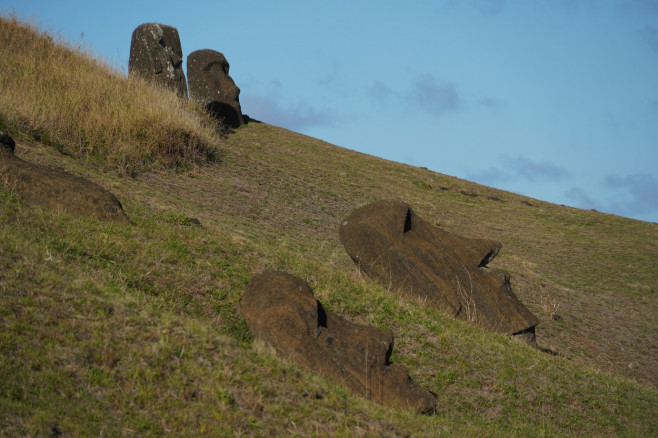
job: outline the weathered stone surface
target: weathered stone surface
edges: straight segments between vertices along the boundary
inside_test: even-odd
[[[182,67],[183,57],[179,35],[177,28],[157,23],[145,23],[135,29],[132,36],[129,61],[129,74],[135,74],[157,83],[177,92],[182,97],[187,98],[187,85]]]
[[[394,345],[392,334],[370,326],[356,324],[325,310],[320,302],[316,300],[310,287],[303,281],[289,274],[271,271],[254,276],[243,291],[242,306],[245,318],[254,337],[272,345],[279,354],[293,360],[301,366],[322,375],[348,387],[357,394],[386,405],[393,405],[428,413],[435,409],[435,398],[411,380],[405,367],[388,362]]]
[[[487,264],[498,254],[502,244],[493,241],[467,238],[450,233],[432,225],[414,214],[409,205],[395,201],[379,201],[354,210],[343,222],[340,228],[340,239],[348,254],[365,273],[396,289],[416,295],[433,305],[448,312],[452,315],[473,321],[490,330],[510,334],[529,334],[534,341],[534,328],[539,321],[518,299],[512,291],[509,274],[501,270],[487,268]]]
[[[244,121],[239,100],[240,90],[229,75],[229,64],[222,53],[208,49],[203,49],[191,53],[187,59],[187,68],[190,98],[204,105],[208,112],[228,126],[234,128],[243,125]]]
[[[20,195],[25,201],[31,204],[81,216],[95,217],[101,220],[123,223],[129,223],[129,219],[123,211],[121,204],[114,195],[100,186],[88,180],[43,166],[27,162],[15,156],[12,149],[0,147],[0,184]],[[3,146],[9,143],[13,145],[13,139],[0,135],[0,142]]]

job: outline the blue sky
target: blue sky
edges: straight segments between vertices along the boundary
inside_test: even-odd
[[[223,52],[231,66],[230,74],[240,89],[243,112],[259,120],[294,130],[350,149],[430,169],[551,202],[658,222],[658,0],[442,0],[406,2],[376,1],[266,1],[254,0],[141,2],[117,0],[113,2],[0,0],[0,11],[26,19],[76,45],[81,45],[126,73],[132,31],[141,23],[154,21],[178,27],[185,57],[194,50],[209,48]]]

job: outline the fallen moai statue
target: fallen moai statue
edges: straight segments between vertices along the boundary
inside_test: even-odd
[[[123,210],[122,205],[114,195],[100,186],[88,180],[67,173],[24,161],[14,155],[15,142],[7,133],[0,133],[0,183],[19,194],[24,200],[33,205],[56,209],[63,212],[83,216],[94,217],[102,220],[123,223],[130,222]]]
[[[405,367],[389,362],[393,346],[393,334],[371,326],[356,324],[325,310],[320,302],[315,299],[309,285],[295,276],[283,272],[267,271],[253,277],[243,291],[242,308],[247,323],[254,337],[268,343],[281,355],[293,360],[301,366],[324,376],[348,387],[357,394],[386,405],[414,409],[419,412],[428,413],[435,411],[436,401],[430,392],[423,389],[411,380]]]
[[[396,289],[415,295],[454,316],[473,321],[490,330],[512,335],[520,335],[531,344],[535,342],[535,327],[539,321],[518,299],[512,291],[509,274],[505,271],[488,268],[487,264],[500,252],[501,244],[493,241],[461,237],[443,230],[415,215],[409,205],[396,201],[378,201],[354,210],[340,225],[340,239],[348,254],[366,274]]]
[[[222,53],[208,49],[193,51],[187,58],[187,68],[190,98],[202,104],[211,115],[231,128],[237,128],[245,123],[243,117],[239,100],[240,90],[229,75],[229,64]]]
[[[156,23],[146,23],[137,27],[133,32],[131,41],[129,61],[129,74],[135,74],[159,84],[177,92],[179,96],[187,98],[187,85],[182,65],[183,61],[183,55],[178,30],[174,27]]]

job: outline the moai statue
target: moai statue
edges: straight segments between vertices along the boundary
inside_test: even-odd
[[[302,367],[319,374],[351,389],[354,393],[388,406],[395,406],[415,410],[421,413],[433,413],[436,408],[436,399],[431,393],[411,380],[407,368],[390,361],[393,348],[393,334],[373,326],[358,324],[325,309],[315,298],[309,285],[301,279],[283,272],[266,271],[260,274],[254,275],[242,293],[242,306],[245,319],[254,337],[272,346],[279,355],[295,362]]]
[[[187,98],[187,85],[182,66],[183,58],[179,34],[175,27],[154,23],[148,23],[137,26],[132,35],[129,62],[129,74],[135,74],[171,89],[177,92],[179,96]]]
[[[219,120],[225,125],[232,128],[236,128],[244,124],[239,98],[240,90],[229,75],[229,64],[222,53],[208,49],[194,51],[187,56],[187,69],[189,84],[190,98],[202,104],[211,115]]]
[[[434,306],[454,316],[472,321],[489,330],[517,336],[531,343],[535,343],[535,327],[540,321],[520,301],[512,291],[509,274],[504,271],[488,267],[489,262],[497,255],[502,245],[495,241],[467,238],[446,231],[417,216],[408,205],[402,202],[381,200],[356,209],[342,222],[339,231],[340,239],[348,254],[365,273],[398,291],[417,296],[426,301],[428,306]]]

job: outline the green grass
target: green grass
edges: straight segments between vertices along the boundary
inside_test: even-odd
[[[225,150],[221,163],[198,164],[187,171],[143,169],[131,179],[91,164],[85,154],[67,155],[27,134],[19,138],[16,153],[28,161],[59,167],[103,185],[119,197],[133,225],[108,224],[28,206],[8,186],[0,189],[0,436],[44,436],[56,429],[69,436],[276,436],[552,436],[556,435],[653,436],[658,428],[657,327],[658,225],[573,209],[525,198],[422,169],[367,156],[265,124],[252,123],[225,139],[211,138]],[[501,241],[504,246],[494,264],[511,272],[514,291],[541,320],[537,333],[539,344],[559,352],[558,357],[547,355],[505,336],[481,331],[464,321],[454,320],[361,275],[338,242],[339,222],[355,207],[384,197],[408,201],[422,217],[455,233]],[[407,366],[413,379],[437,394],[438,412],[430,417],[384,407],[351,395],[347,389],[303,370],[253,340],[241,314],[240,292],[252,275],[266,269],[283,269],[306,280],[326,307],[353,320],[392,330],[395,336],[393,361]],[[1,121],[10,117],[0,108]]]

